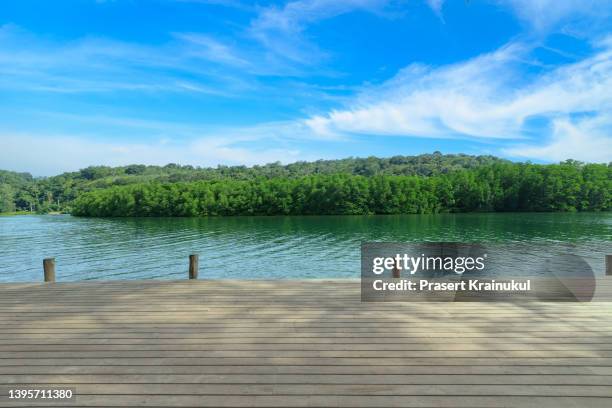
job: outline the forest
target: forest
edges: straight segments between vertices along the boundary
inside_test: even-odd
[[[560,164],[544,165],[513,163],[496,163],[427,176],[381,174],[369,176],[350,174],[317,174],[292,178],[284,177],[266,178],[262,177],[245,180],[232,179],[169,183],[152,182],[114,187],[82,194],[75,200],[72,211],[74,215],[102,217],[141,216],[221,216],[244,215],[375,214],[423,214],[445,212],[512,211],[609,211],[612,207],[612,166],[600,164],[582,164],[571,160]]]
[[[414,156],[396,156],[389,158],[349,158],[337,160],[320,160],[313,162],[298,162],[286,165],[275,163],[252,167],[240,166],[218,166],[214,168],[203,168],[171,163],[164,166],[150,166],[135,164],[120,167],[92,166],[73,172],[67,172],[56,176],[35,178],[30,173],[20,173],[0,170],[0,213],[4,212],[23,211],[41,213],[54,212],[70,212],[74,200],[82,193],[117,186],[153,182],[166,183],[185,182],[203,180],[251,180],[259,178],[294,178],[318,174],[351,174],[369,176],[384,174],[429,176],[504,161],[492,156],[473,156],[462,154],[454,154],[444,155],[438,152]]]
[[[609,211],[612,207],[612,164],[586,164],[571,160],[556,164],[544,165],[512,162],[491,156],[447,155],[436,152],[431,154],[385,158],[353,158],[286,164],[274,163],[261,166],[219,166],[215,168],[202,168],[172,164],[161,166],[132,165],[120,167],[92,166],[78,171],[45,178],[36,178],[27,173],[0,171],[0,212],[21,211],[44,213],[51,211],[66,212],[81,216],[202,216],[308,214],[388,214],[491,211]]]

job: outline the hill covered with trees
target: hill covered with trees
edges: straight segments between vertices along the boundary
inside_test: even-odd
[[[131,165],[118,167],[91,166],[76,172],[68,172],[53,177],[35,178],[27,173],[18,173],[0,170],[0,212],[8,212],[18,210],[44,212],[53,211],[70,211],[72,203],[80,194],[110,187],[150,182],[169,183],[208,180],[245,180],[281,178],[296,178],[310,175],[325,174],[345,174],[369,176],[384,174],[393,175],[412,175],[429,176],[503,161],[492,156],[444,155],[437,153],[415,156],[396,156],[389,158],[349,158],[338,160],[321,160],[313,162],[298,162],[286,165],[278,163],[250,167],[242,166],[219,166],[215,168],[203,168],[173,164],[162,166]]]
[[[553,165],[515,163],[489,156],[445,155],[436,152],[428,155],[336,160],[294,163],[289,165],[275,163],[264,166],[201,168],[171,164],[164,166],[89,167],[80,171],[37,180],[28,174],[0,172],[0,194],[0,203],[9,203],[9,209],[65,210],[81,216],[191,216],[303,214],[388,214],[486,211],[609,211],[612,207],[612,166],[608,164],[585,164],[571,160]]]
[[[395,214],[488,211],[603,211],[612,208],[612,168],[605,165],[590,164],[582,166],[572,162],[564,164],[543,166],[530,164],[499,163],[429,176],[374,175],[369,177],[351,174],[319,174],[293,178],[258,178],[247,180],[221,180],[172,183],[145,183],[112,188],[83,194],[74,203],[73,214],[89,216],[171,216],[339,214]]]

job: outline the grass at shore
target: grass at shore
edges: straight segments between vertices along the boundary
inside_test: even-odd
[[[45,213],[41,213],[26,211],[14,211],[12,212],[0,212],[0,216],[8,216],[29,215],[58,215],[65,214],[65,213],[57,211],[52,211]]]
[[[35,212],[23,211],[14,211],[12,212],[0,212],[0,216],[7,216],[26,215],[32,215],[36,214]]]

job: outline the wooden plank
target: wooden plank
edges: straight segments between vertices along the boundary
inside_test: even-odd
[[[553,397],[564,396],[605,397],[612,398],[612,388],[608,385],[523,385],[506,385],[444,384],[370,384],[366,383],[350,384],[285,384],[281,383],[273,384],[209,384],[205,383],[195,384],[154,384],[144,383],[116,384],[76,384],[71,384],[80,396],[87,395],[149,395],[153,394],[172,395],[226,395],[230,396],[244,395],[339,395],[370,396],[374,395],[397,396],[430,396],[434,395],[477,396],[489,395],[506,396],[549,396]]]
[[[216,333],[227,333],[227,337],[240,334],[263,334],[268,333],[270,337],[283,334],[290,335],[297,333],[306,335],[311,334],[344,334],[348,336],[358,336],[362,334],[377,334],[395,336],[412,334],[413,336],[430,334],[431,335],[456,332],[462,330],[464,334],[495,334],[495,329],[489,325],[477,327],[446,326],[442,325],[420,326],[411,331],[409,325],[395,328],[384,326],[368,325],[353,326],[347,325],[339,327],[321,325],[307,327],[289,324],[277,326],[270,326],[263,324],[244,327],[227,327],[212,325],[185,324],[181,325],[152,324],[142,325],[88,325],[49,327],[28,327],[24,325],[6,327],[4,334],[16,334],[23,333],[27,334],[42,333],[50,334],[109,333],[186,333],[199,333],[203,334]],[[540,329],[552,334],[561,333],[574,333],[583,329],[585,335],[609,334],[604,325],[587,328],[577,325],[573,326],[544,326]],[[537,334],[541,333],[536,326],[519,326],[508,328],[515,334]]]
[[[3,324],[6,333],[12,333],[32,331],[53,333],[58,332],[74,332],[102,330],[107,331],[167,331],[177,332],[190,331],[213,331],[221,329],[227,332],[253,332],[267,330],[271,332],[301,331],[308,332],[323,332],[330,331],[361,332],[371,330],[378,330],[383,333],[391,331],[397,333],[407,332],[416,333],[426,331],[433,332],[459,330],[469,331],[490,330],[495,327],[496,323],[461,324],[440,322],[420,323],[413,323],[347,322],[316,322],[312,323],[294,322],[268,322],[255,320],[245,324],[196,322],[187,321],[182,323],[150,322],[138,322],[131,324],[126,322],[84,323],[71,324],[60,321],[56,324],[29,322],[22,324]],[[525,323],[509,323],[505,325],[509,330],[524,331],[533,331],[548,330],[552,331],[581,330],[593,332],[606,332],[612,322],[582,323]]]
[[[40,342],[36,344],[18,344],[6,345],[0,344],[0,355],[4,356],[8,353],[21,352],[25,353],[58,352],[71,352],[84,353],[96,351],[101,352],[112,352],[116,351],[140,353],[145,352],[208,352],[212,349],[217,352],[235,352],[239,353],[264,351],[269,352],[327,351],[380,353],[381,358],[391,353],[395,356],[401,356],[407,353],[424,352],[420,355],[425,357],[427,353],[454,352],[489,352],[499,354],[505,352],[537,353],[542,352],[552,353],[556,351],[565,352],[604,352],[609,355],[612,353],[612,343],[575,343],[555,344],[543,343],[536,344],[512,343],[496,343],[482,344],[467,342],[459,343],[455,342],[449,343],[415,344],[411,343],[395,344],[386,342],[374,344],[366,343],[360,344],[339,342],[335,343],[295,343],[283,344],[266,342],[234,344],[225,342],[192,344],[175,343],[169,344],[150,343],[140,344],[56,344],[52,342]]]
[[[472,349],[498,349],[513,348],[539,349],[543,347],[547,349],[588,347],[596,349],[600,347],[605,350],[612,349],[612,337],[582,337],[562,339],[554,339],[553,343],[550,338],[531,337],[521,338],[484,338],[463,337],[395,338],[391,344],[386,337],[369,337],[365,338],[355,337],[345,337],[339,338],[319,337],[303,339],[294,337],[253,338],[245,337],[226,337],[221,339],[209,338],[99,338],[95,337],[75,338],[65,338],[56,337],[39,339],[32,338],[24,339],[6,339],[0,340],[0,349],[4,351],[16,346],[33,347],[47,346],[51,348],[60,347],[77,350],[82,346],[88,346],[100,345],[112,347],[119,346],[140,348],[156,346],[167,347],[176,346],[213,348],[218,349],[232,349],[236,347],[244,349],[257,349],[262,347],[271,349],[284,348],[295,348],[306,349],[324,346],[334,349],[395,350],[446,349],[446,350],[467,348]]]
[[[562,319],[610,319],[611,310],[603,307],[593,310],[558,309],[554,310],[505,312],[500,310],[489,312],[485,309],[481,312],[465,310],[446,311],[433,308],[428,312],[407,309],[367,307],[362,304],[357,304],[353,307],[348,306],[338,307],[320,304],[301,307],[295,303],[274,305],[270,304],[262,305],[251,305],[229,308],[225,305],[216,305],[212,303],[205,303],[193,304],[186,302],[180,306],[186,305],[195,306],[194,310],[186,311],[179,306],[175,306],[162,302],[156,309],[149,306],[145,308],[134,308],[135,303],[127,302],[122,307],[87,306],[55,307],[49,304],[43,311],[32,307],[18,309],[3,307],[0,311],[0,318],[7,319],[15,319],[21,317],[42,317],[55,314],[59,317],[89,317],[81,313],[87,312],[94,316],[112,316],[116,314],[128,314],[138,317],[144,317],[182,315],[202,315],[219,318],[223,317],[246,318],[243,314],[249,311],[253,314],[280,314],[288,317],[299,318],[311,317],[322,310],[326,310],[330,317],[359,318],[374,317],[392,319],[442,319],[450,317],[455,317],[467,320],[519,318],[531,317],[535,318],[550,317],[551,314]],[[319,316],[324,319],[329,316]]]
[[[499,359],[504,358],[592,358],[599,357],[612,359],[612,350],[587,349],[559,350],[457,350],[358,350],[328,350],[324,349],[312,350],[276,350],[272,349],[260,350],[222,350],[218,349],[184,350],[114,350],[103,351],[97,348],[93,350],[83,351],[74,350],[68,351],[29,350],[23,351],[0,351],[0,365],[4,359],[14,359],[53,358],[57,359],[68,358],[217,358],[320,358],[378,358],[384,361],[388,359],[433,358],[440,359],[449,357],[458,358],[484,358],[491,356]]]
[[[196,366],[211,365],[344,365],[348,366],[359,365],[382,365],[389,366],[400,365],[404,366],[421,365],[514,365],[520,366],[539,365],[564,366],[600,366],[605,367],[612,366],[612,358],[600,357],[510,357],[506,358],[474,357],[453,357],[383,358],[315,357],[169,357],[165,358],[155,357],[132,358],[116,357],[91,356],[84,358],[8,358],[0,359],[0,366],[41,365],[55,366],[60,365],[188,365]]]
[[[14,341],[18,339],[86,339],[90,338],[113,339],[210,339],[216,340],[240,337],[246,339],[275,339],[280,338],[311,339],[327,338],[338,339],[352,338],[385,340],[392,341],[396,339],[427,339],[431,338],[446,339],[450,341],[454,338],[477,339],[520,339],[539,338],[554,341],[558,339],[580,339],[584,337],[595,337],[605,339],[610,338],[610,333],[605,331],[595,332],[580,332],[569,330],[568,331],[530,332],[469,332],[460,333],[451,331],[447,332],[395,333],[382,332],[339,333],[327,332],[329,333],[305,332],[285,333],[251,332],[237,336],[233,333],[213,332],[195,332],[175,333],[171,331],[166,333],[158,332],[127,332],[123,331],[113,332],[104,331],[75,333],[4,333],[0,330],[0,339]]]
[[[127,310],[110,310],[84,311],[66,311],[26,312],[20,311],[8,313],[0,313],[0,320],[4,323],[43,320],[52,315],[59,321],[67,322],[91,321],[97,318],[104,318],[113,321],[129,320],[136,321],[140,320],[149,321],[172,321],[172,317],[179,319],[204,318],[203,322],[242,323],[251,321],[255,318],[259,321],[290,322],[311,321],[314,313],[307,311],[285,311],[270,309],[261,309],[259,313],[254,313],[252,308],[248,314],[243,314],[242,310],[219,313],[215,310],[208,309],[202,310],[197,309],[191,312],[179,311],[141,311],[137,313]],[[572,322],[601,322],[608,323],[612,322],[612,317],[604,312],[589,314],[582,314],[546,313],[514,315],[468,315],[440,313],[433,315],[424,315],[388,312],[384,310],[364,313],[357,311],[330,311],[324,316],[317,317],[317,321],[393,323],[437,322],[452,323],[456,321],[463,324],[478,323],[515,323],[546,322],[551,323],[551,314],[555,317],[554,323]],[[448,317],[452,317],[452,322],[448,322]]]
[[[535,408],[609,408],[612,401],[607,397],[577,396],[565,397],[517,396],[456,396],[452,395],[442,396],[403,396],[383,395],[379,396],[365,395],[356,396],[338,395],[321,396],[317,395],[239,396],[216,395],[203,397],[198,395],[82,395],[77,397],[77,405],[67,405],[63,402],[49,403],[49,406],[67,406],[82,407],[86,406],[113,407],[141,406],[148,407],[275,407],[283,408],[290,407],[313,407],[390,408],[394,407],[411,408],[472,408],[477,407],[500,408],[514,407]],[[15,403],[0,401],[0,407],[13,407]]]
[[[178,312],[174,314],[167,312],[157,314],[153,312],[141,313],[132,313],[125,311],[83,312],[79,315],[75,313],[55,313],[51,311],[44,314],[34,314],[17,312],[11,315],[2,316],[0,322],[7,324],[18,324],[30,322],[48,323],[47,319],[52,316],[58,323],[73,323],[93,322],[102,323],[143,322],[172,323],[189,322],[207,324],[215,323],[228,324],[244,324],[253,322],[284,323],[319,323],[410,324],[426,324],[443,323],[448,325],[509,324],[517,324],[544,323],[549,325],[568,324],[585,324],[596,323],[607,324],[612,323],[612,318],[604,315],[600,316],[561,315],[557,317],[554,313],[517,316],[463,316],[459,315],[455,316],[444,315],[432,316],[412,316],[408,315],[404,317],[400,314],[387,314],[383,311],[376,313],[361,314],[357,312],[352,314],[348,312],[336,313],[331,311],[324,316],[318,317],[311,313],[270,311],[263,310],[261,314],[253,313],[252,308],[250,313],[229,313],[219,314],[213,311],[204,311],[198,310],[191,313]]]
[[[381,364],[375,365],[275,365],[271,364],[263,365],[149,365],[56,365],[0,366],[0,375],[17,375],[50,374],[55,376],[84,374],[103,375],[134,374],[170,374],[201,375],[205,374],[226,375],[246,374],[269,375],[283,375],[298,374],[319,375],[323,374],[346,375],[366,375],[370,376],[389,375],[507,375],[543,375],[547,376],[568,375],[612,376],[612,366],[589,366],[529,365],[523,366],[501,365],[472,365],[468,363],[461,365],[426,365],[390,366]]]
[[[400,375],[380,374],[373,376],[369,374],[349,374],[345,375],[331,374],[196,374],[134,374],[86,375],[82,374],[70,375],[4,375],[0,374],[0,384],[226,384],[318,384],[367,385],[498,385],[506,386],[515,385],[561,385],[612,386],[612,375],[488,375],[458,374],[454,375],[444,374],[408,374]]]
[[[519,406],[556,407],[610,406],[612,402],[612,304],[535,302],[525,303],[360,303],[359,281],[182,281],[79,282],[75,283],[0,285],[0,385],[37,384],[65,384],[77,388],[77,406],[374,406],[430,407]],[[603,281],[599,288],[612,289],[611,280]],[[10,404],[0,398],[0,407]]]

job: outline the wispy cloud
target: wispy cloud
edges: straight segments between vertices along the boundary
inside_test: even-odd
[[[154,45],[127,42],[105,37],[87,36],[63,42],[36,35],[12,24],[0,25],[0,87],[7,89],[62,93],[127,91],[136,92],[194,92],[227,97],[244,95],[245,91],[260,88],[260,77],[283,77],[302,78],[312,74],[317,76],[338,75],[334,70],[321,65],[329,52],[320,48],[307,36],[308,27],[320,21],[355,11],[363,11],[384,16],[390,6],[396,0],[296,0],[282,6],[252,7],[247,9],[252,18],[246,26],[238,26],[221,36],[197,32],[180,32],[168,33],[168,40]],[[240,1],[199,1],[208,5],[215,4],[233,7],[244,6]]]
[[[221,42],[207,35],[196,33],[176,33],[175,37],[195,47],[185,49],[185,57],[199,58],[241,68],[249,67],[251,63],[237,54],[235,48]]]
[[[3,167],[19,171],[27,171],[39,175],[52,175],[67,171],[73,171],[92,165],[105,165],[114,166],[141,163],[164,165],[170,163],[188,164],[203,166],[215,166],[221,163],[226,164],[246,165],[263,164],[278,161],[286,163],[310,157],[295,148],[252,146],[240,146],[224,137],[211,137],[182,141],[164,138],[145,142],[97,139],[88,135],[67,135],[15,133],[9,134],[0,134],[2,145],[0,152],[0,161]]]
[[[546,33],[556,28],[560,25],[570,22],[575,23],[579,21],[583,24],[588,24],[584,28],[588,33],[594,30],[593,24],[608,17],[612,14],[610,7],[606,7],[601,0],[488,0],[488,2],[510,10],[520,20],[528,26],[533,33]],[[441,17],[443,16],[443,6],[447,0],[426,0],[427,3],[434,12]]]
[[[516,137],[516,123],[521,119],[503,111],[505,107],[503,99],[513,92],[510,85],[517,79],[515,73],[507,68],[519,63],[523,50],[519,45],[510,45],[490,54],[483,55],[463,63],[435,68],[420,64],[413,64],[402,70],[393,78],[379,86],[371,87],[362,92],[347,109],[332,110],[329,114],[311,117],[307,122],[313,126],[313,130],[327,134],[342,133],[431,137],[442,137],[465,136],[495,138]],[[502,87],[507,91],[502,95],[499,91]]]
[[[611,134],[612,124],[612,117],[607,114],[597,116],[593,118],[585,118],[573,121],[566,118],[553,120],[553,131],[550,139],[543,143],[533,144],[521,144],[501,150],[507,155],[513,157],[554,161],[562,161],[569,158],[591,162],[610,162],[612,158],[612,138]]]
[[[442,18],[442,9],[444,4],[444,0],[426,0],[426,1],[429,6],[434,12],[438,17]]]
[[[262,60],[261,53],[244,45],[236,46],[234,42],[226,41],[199,33],[173,33],[165,43],[149,45],[89,36],[66,42],[58,42],[35,35],[15,25],[0,26],[0,88],[28,91],[69,93],[126,91],[147,92],[182,92],[201,93],[226,97],[243,97],[246,93],[259,89],[261,77],[289,74],[295,75],[299,73],[285,64],[275,64],[271,61]]]
[[[74,169],[95,163],[114,165],[136,162],[164,164],[170,161],[200,165],[261,163],[322,157],[327,141],[375,140],[380,136],[478,140],[506,156],[557,161],[568,158],[603,161],[612,156],[612,39],[598,40],[597,22],[611,11],[598,9],[596,1],[489,0],[516,15],[527,29],[502,48],[445,66],[412,63],[381,84],[359,86],[343,83],[341,79],[317,81],[334,67],[326,61],[332,51],[320,48],[315,36],[317,23],[354,12],[367,12],[386,18],[394,12],[400,0],[294,0],[282,5],[246,6],[241,23],[217,34],[192,31],[166,33],[166,41],[147,44],[90,36],[63,42],[28,32],[13,25],[0,26],[0,92],[10,91],[15,95],[29,92],[52,93],[55,100],[69,101],[77,93],[106,93],[97,99],[80,98],[85,104],[60,106],[64,113],[48,113],[49,133],[33,125],[36,113],[9,129],[8,123],[0,131],[0,161],[4,167],[34,171],[38,174],[50,174],[66,169],[66,162]],[[261,118],[257,125],[220,126],[208,117],[208,124],[178,123],[179,119],[198,121],[201,111],[210,117],[209,105],[189,105],[195,113],[175,113],[197,98],[237,98],[238,103],[228,109],[249,110],[238,105],[251,97],[271,104],[278,100],[293,104],[289,113],[276,116],[286,120],[271,122]],[[563,57],[553,66],[537,62],[534,50],[550,30],[567,33],[577,22],[595,27],[582,37],[591,40],[593,50],[572,54],[545,44],[539,48]],[[163,108],[150,113],[160,121],[112,116],[112,112],[128,112],[148,106],[127,98],[105,98],[112,92],[130,93],[139,97],[180,92],[171,114],[177,122],[163,121]],[[423,0],[442,20],[449,7],[444,7],[444,0]],[[200,2],[242,8],[243,2],[204,0]],[[319,144],[306,152],[301,146],[315,138]],[[109,99],[122,105],[116,109],[105,109]],[[99,115],[90,115],[99,107],[94,104],[103,99]],[[352,154],[348,148],[336,150],[338,155]],[[245,122],[252,123],[254,115],[250,112]],[[24,117],[30,114],[17,107]]]
[[[263,164],[278,161],[285,163],[301,160],[315,160],[321,158],[324,153],[313,151],[306,152],[299,146],[315,137],[307,126],[300,121],[266,122],[250,126],[212,126],[203,124],[100,115],[69,114],[60,112],[38,112],[31,115],[34,119],[55,123],[71,123],[66,129],[55,126],[53,130],[40,129],[27,132],[23,131],[0,130],[0,162],[4,168],[31,172],[36,175],[51,175],[92,165],[124,165],[132,163],[142,163],[163,165],[171,162],[201,166]]]
[[[221,60],[238,64],[240,59],[234,58],[218,44],[209,41],[202,52],[196,52],[184,41],[170,43],[156,47],[94,37],[87,37],[65,43],[58,43],[35,36],[15,26],[5,26],[0,29],[0,87],[8,89],[55,92],[107,92],[111,91],[172,92],[202,92],[222,96],[230,96],[233,92],[244,91],[244,82],[215,68],[215,63]],[[190,79],[185,80],[187,73]]]
[[[594,20],[599,20],[608,17],[612,12],[609,7],[605,6],[602,1],[596,0],[565,0],[561,1],[555,0],[493,0],[502,6],[509,7],[520,19],[539,32],[549,31],[558,25],[566,23],[570,20],[574,22],[582,18],[586,17],[591,31],[593,28]]]
[[[523,65],[530,50],[525,45],[511,44],[491,53],[454,65],[435,68],[413,64],[381,86],[366,90],[348,108],[309,118],[306,122],[316,132],[322,135],[349,134],[392,135],[443,138],[519,139],[531,137],[529,121],[535,119],[554,121],[556,131],[547,142],[545,134],[538,135],[536,143],[541,147],[550,142],[549,148],[531,149],[527,146],[506,151],[528,156],[552,159],[559,156],[561,141],[568,137],[575,141],[589,138],[587,130],[594,130],[594,123],[608,126],[612,119],[612,49],[610,40],[599,43],[599,50],[591,57],[538,74],[527,76]],[[601,127],[593,137],[593,147],[612,143],[608,129],[606,134]],[[610,149],[586,149],[579,155],[586,160],[590,150],[592,158],[600,158],[603,151],[611,157]],[[577,123],[569,119],[579,114],[589,114],[597,119],[593,121]],[[568,157],[575,151],[569,146],[565,152]]]
[[[264,45],[269,51],[278,56],[282,56],[300,64],[310,64],[317,62],[326,57],[326,52],[320,49],[304,35],[307,25],[354,11],[366,11],[380,14],[390,2],[389,0],[298,0],[289,2],[283,6],[271,6],[260,9],[258,17],[252,21],[249,31],[250,35]]]

